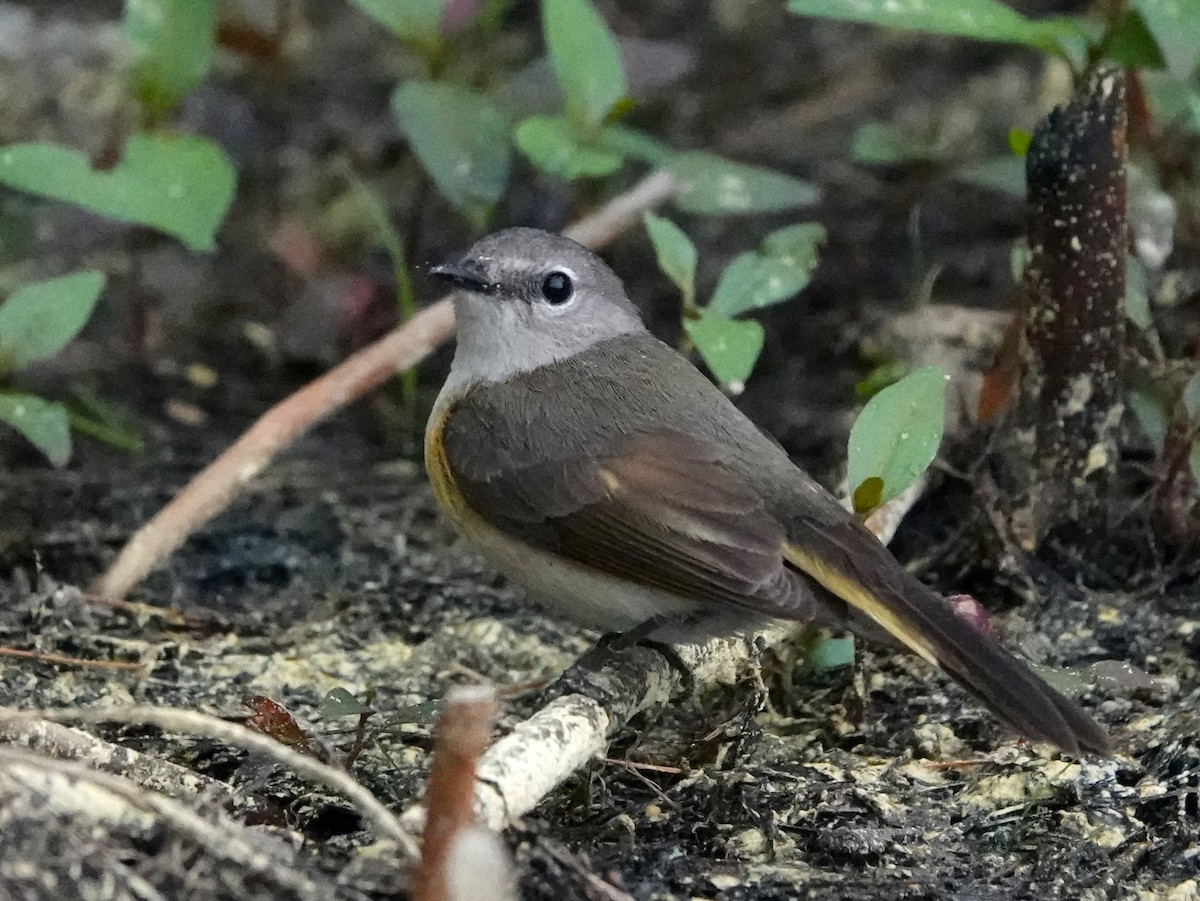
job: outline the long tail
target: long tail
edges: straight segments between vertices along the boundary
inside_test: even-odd
[[[1075,704],[1045,682],[1005,648],[954,611],[946,601],[897,564],[883,546],[855,521],[803,530],[805,547],[795,537],[783,550],[790,563],[875,622],[916,653],[940,667],[1028,738],[1049,740],[1070,753],[1110,754],[1111,746],[1106,733]]]

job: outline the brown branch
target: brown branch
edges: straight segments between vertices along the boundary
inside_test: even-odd
[[[477,760],[487,747],[495,714],[495,691],[489,686],[454,686],[446,696],[446,706],[439,721],[425,803],[427,812],[421,859],[413,897],[414,901],[455,901],[450,885],[453,876],[448,865],[455,844],[474,827],[473,809]]]
[[[96,593],[111,598],[122,599],[157,563],[178,548],[192,532],[225,509],[247,483],[310,428],[395,375],[418,364],[453,334],[454,318],[450,298],[443,298],[267,411],[240,439],[192,480],[177,496],[134,534],[96,584]],[[564,233],[593,249],[603,246],[639,220],[642,213],[663,203],[675,189],[671,176],[658,171],[592,214],[566,229]]]

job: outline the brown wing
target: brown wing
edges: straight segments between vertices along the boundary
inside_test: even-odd
[[[812,618],[812,588],[783,562],[784,528],[767,512],[761,496],[723,464],[718,450],[700,439],[677,432],[663,431],[631,437],[598,458],[537,459],[522,463],[511,456],[505,465],[478,472],[471,465],[456,466],[455,441],[447,440],[447,458],[457,487],[473,511],[508,534],[541,549],[550,550],[595,569],[702,602],[731,603],[796,619]]]

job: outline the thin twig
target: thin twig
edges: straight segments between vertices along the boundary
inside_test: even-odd
[[[374,827],[377,834],[395,841],[409,859],[416,860],[419,855],[417,842],[393,814],[366,789],[343,770],[320,762],[296,751],[263,734],[211,715],[189,710],[144,706],[78,709],[19,710],[12,708],[0,708],[0,722],[43,719],[59,722],[116,722],[155,726],[165,731],[204,736],[265,755],[297,774],[308,778],[338,792],[355,804],[358,810]]]
[[[96,583],[97,594],[119,600],[203,524],[225,509],[245,484],[261,472],[280,451],[292,445],[304,432],[398,373],[417,365],[454,333],[453,307],[447,296],[421,311],[406,323],[346,359],[341,364],[271,408],[223,454],[189,482],[181,492],[130,538],[110,567]],[[603,246],[637,222],[644,211],[662,204],[675,190],[674,180],[665,172],[654,173],[591,215],[568,227],[564,233],[593,249]]]
[[[135,662],[96,660],[43,652],[18,649],[0,645],[0,656],[5,656],[31,660],[47,664],[133,671],[143,668],[143,664]]]

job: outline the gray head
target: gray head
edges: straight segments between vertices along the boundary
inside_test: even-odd
[[[602,340],[643,330],[640,314],[625,294],[621,281],[603,261],[578,243],[562,236],[530,228],[508,228],[480,239],[458,263],[434,267],[431,272],[456,287],[455,306],[458,328],[458,344],[452,374],[454,379],[495,381],[572,356]]]

